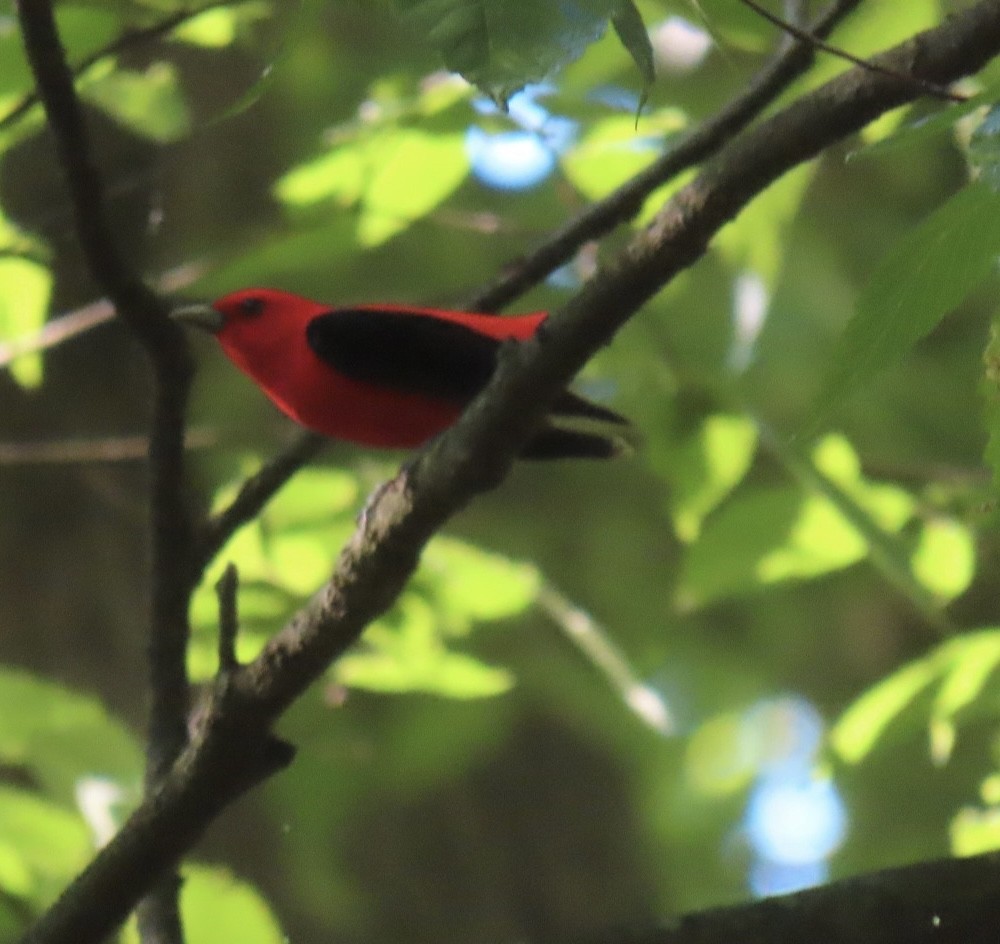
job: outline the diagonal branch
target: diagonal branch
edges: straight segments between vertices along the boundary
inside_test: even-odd
[[[178,27],[208,11],[222,7],[238,5],[245,0],[212,0],[208,3],[193,9],[180,10],[153,24],[139,28],[129,29],[102,47],[89,54],[76,63],[71,72],[76,80],[83,77],[96,65],[108,58],[151,41],[162,38]],[[0,118],[0,131],[10,128],[40,101],[39,92],[35,90],[27,93]]]
[[[749,81],[747,88],[718,112],[685,135],[657,160],[606,197],[592,205],[555,232],[529,255],[513,264],[492,284],[475,296],[469,303],[470,310],[493,311],[502,308],[543,280],[555,270],[571,260],[583,244],[604,235],[637,215],[651,193],[686,170],[707,159],[756,118],[797,78],[809,69],[815,58],[815,43],[793,40]],[[862,0],[835,0],[807,29],[811,37],[824,38],[849,14],[861,4]]]
[[[583,244],[601,236],[635,216],[651,192],[717,151],[723,144],[751,122],[812,64],[815,54],[814,43],[791,42],[752,78],[746,90],[671,148],[662,158],[561,228],[529,256],[510,267],[498,280],[478,293],[466,304],[470,310],[491,311],[504,307],[572,258]],[[209,525],[203,540],[201,566],[205,566],[235,529],[250,519],[311,456],[301,458],[302,441],[298,441],[276,456],[261,473],[246,482],[237,501],[243,505],[225,511]],[[863,0],[837,0],[809,26],[811,36],[824,37]],[[254,496],[254,501],[242,502],[245,493]],[[260,490],[260,478],[266,480],[267,490]]]
[[[285,448],[242,484],[236,496],[227,507],[207,521],[202,530],[194,552],[194,565],[201,573],[237,529],[255,518],[274,495],[297,471],[313,459],[319,453],[326,441],[323,437],[311,432],[304,432],[299,435],[291,445]]]
[[[273,638],[256,661],[225,675],[197,736],[157,789],[27,936],[23,944],[94,944],[115,929],[141,895],[185,853],[226,805],[289,761],[289,749],[271,736],[270,728],[283,711],[393,602],[416,565],[424,544],[445,521],[478,493],[499,483],[543,412],[582,364],[653,294],[702,255],[718,230],[776,178],[918,94],[912,84],[856,68],[834,79],[733,140],[692,184],[680,191],[650,224],[553,319],[545,336],[510,349],[492,382],[454,428],[386,487],[343,552],[331,581]],[[936,28],[919,35],[877,59],[891,69],[946,83],[977,71],[1000,52],[1000,0],[980,0]],[[692,933],[690,941],[731,940],[739,934],[710,937]],[[984,857],[981,868],[995,870],[995,858]]]

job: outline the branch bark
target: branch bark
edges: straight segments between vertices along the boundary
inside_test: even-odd
[[[683,916],[661,928],[628,937],[627,944],[722,944],[733,940],[744,944],[842,944],[848,942],[879,944],[990,944],[996,940],[1000,919],[1000,900],[995,893],[1000,879],[1000,854],[992,853],[975,858],[939,860],[847,879],[802,892]]]
[[[777,54],[749,81],[747,88],[712,117],[691,131],[646,169],[564,225],[526,257],[506,267],[502,276],[464,303],[468,310],[490,312],[505,307],[570,260],[583,245],[604,235],[633,219],[653,191],[713,154],[770,106],[791,83],[808,69],[816,57],[813,44],[788,39]],[[260,473],[247,481],[232,505],[209,523],[204,532],[201,558],[203,567],[239,526],[250,520],[297,470],[310,459],[307,435],[276,456]],[[824,38],[864,0],[836,0],[808,26],[813,37]]]
[[[180,328],[168,319],[166,304],[123,262],[104,210],[102,179],[93,161],[85,122],[49,0],[26,0],[18,5],[22,36],[70,194],[78,237],[91,274],[111,300],[117,313],[143,346],[152,367],[154,387],[149,456],[151,563],[151,604],[149,634],[149,657],[151,702],[147,748],[147,792],[153,792],[187,744],[187,719],[190,695],[185,661],[189,634],[187,608],[197,575],[191,565],[192,528],[184,492],[184,437],[186,408],[194,367],[188,344]],[[167,874],[149,899],[140,922],[146,940],[166,943],[182,940],[177,902],[178,877]]]
[[[912,84],[862,70],[851,70],[740,135],[550,322],[544,336],[509,350],[491,384],[455,426],[386,487],[339,558],[333,578],[268,645],[257,660],[222,676],[197,736],[118,834],[27,936],[29,944],[96,943],[113,930],[154,881],[169,871],[228,803],[288,762],[290,750],[269,733],[274,721],[394,600],[417,564],[423,546],[444,522],[478,493],[498,484],[547,406],[583,364],[651,296],[704,253],[714,234],[756,195],[784,173],[919,93]],[[977,71],[1000,51],[1000,0],[981,0],[941,26],[916,37],[877,59],[889,68],[942,84]],[[995,880],[996,858],[985,857],[945,868],[984,870]],[[972,879],[965,877],[948,886],[960,897]],[[689,940],[732,940],[731,927],[718,937],[696,936]],[[764,903],[760,922],[782,906]],[[855,940],[880,940],[859,927]],[[929,871],[928,887],[938,887]]]
[[[749,125],[812,65],[817,51],[812,43],[786,39],[783,47],[749,82],[745,90],[731,100],[715,115],[690,131],[647,168],[601,200],[594,203],[554,233],[526,257],[510,265],[498,279],[470,300],[467,307],[472,310],[491,312],[502,308],[568,262],[585,243],[603,236],[636,216],[649,196],[658,188],[693,166],[709,158],[731,138]],[[825,39],[841,21],[858,7],[863,0],[836,0],[806,28],[817,39]]]

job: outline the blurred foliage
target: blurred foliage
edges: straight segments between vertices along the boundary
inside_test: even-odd
[[[636,458],[614,464],[523,464],[433,542],[401,600],[286,718],[281,732],[300,748],[294,767],[220,822],[202,855],[226,866],[189,865],[183,903],[191,940],[467,941],[560,938],[743,896],[759,870],[764,790],[776,782],[840,790],[848,833],[831,832],[820,866],[835,875],[952,851],[968,855],[1000,843],[996,484],[1000,479],[1000,345],[994,320],[997,243],[995,64],[967,84],[968,105],[920,101],[776,183],[720,234],[708,256],[651,301],[581,375],[579,388],[633,417],[644,443]],[[606,196],[740,91],[779,40],[772,27],[734,0],[587,0],[578,3],[397,0],[62,3],[57,20],[88,114],[113,222],[129,259],[151,279],[195,297],[265,283],[329,300],[461,303],[590,202]],[[0,332],[4,552],[0,689],[0,938],[7,939],[45,905],[135,802],[140,783],[145,641],[144,475],[110,446],[98,461],[34,462],[29,445],[105,444],[145,429],[149,401],[141,359],[118,325],[76,335],[68,326],[96,294],[70,235],[72,219],[8,1],[0,6]],[[398,461],[338,444],[296,478],[218,556],[193,602],[192,676],[206,683],[216,670],[218,607],[213,587],[227,561],[239,566],[240,658],[249,659],[326,580],[366,496]],[[217,353],[199,340],[191,474],[217,510],[287,437],[287,425]],[[862,56],[941,21],[946,3],[868,1],[831,38]],[[652,194],[636,221],[594,244],[517,303],[518,310],[556,309],[692,172]],[[546,160],[536,183],[491,185],[469,142],[527,140]],[[69,340],[16,358],[6,342],[35,337],[47,315]],[[782,97],[785,102],[845,67],[825,56]]]

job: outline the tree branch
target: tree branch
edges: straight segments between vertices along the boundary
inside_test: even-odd
[[[202,572],[225,543],[239,527],[256,517],[267,503],[292,475],[314,458],[322,449],[326,440],[317,434],[306,432],[300,434],[293,443],[275,456],[256,473],[242,484],[237,495],[227,507],[206,522],[198,539],[194,555],[194,565]]]
[[[774,180],[917,94],[913,84],[857,69],[845,73],[734,139],[692,184],[680,191],[649,225],[553,319],[543,337],[509,348],[492,382],[453,428],[386,486],[340,557],[332,580],[274,637],[254,663],[236,668],[217,689],[199,734],[157,788],[25,939],[29,944],[95,944],[125,919],[134,902],[195,843],[209,823],[228,803],[289,761],[289,750],[268,733],[278,716],[393,602],[416,565],[424,544],[445,521],[479,492],[498,484],[549,404],[581,366],[654,293],[702,255],[716,232]],[[891,69],[946,83],[979,70],[1000,51],[1000,1],[982,0],[877,59]],[[985,857],[966,867],[996,870],[996,858]],[[865,942],[863,927],[854,939]]]
[[[468,301],[466,307],[478,311],[494,311],[512,302],[572,258],[583,244],[601,236],[635,216],[652,191],[717,151],[725,142],[749,124],[797,78],[807,70],[815,58],[815,43],[791,41],[752,78],[746,90],[727,104],[719,113],[689,133],[652,165],[562,227],[530,255],[509,268],[500,278]],[[302,454],[307,437],[296,442],[274,458],[261,472],[247,481],[233,505],[209,524],[201,542],[200,566],[205,567],[236,528],[251,519],[297,470],[314,456]],[[809,27],[810,36],[825,37],[863,0],[836,0]]]
[[[161,38],[183,24],[208,11],[222,7],[238,5],[246,0],[213,0],[205,5],[192,9],[178,11],[162,20],[149,26],[127,30],[104,46],[87,55],[72,67],[72,74],[75,80],[81,78],[91,69],[105,59],[150,41]],[[37,90],[26,94],[5,114],[0,118],[0,132],[13,125],[41,100]]]
[[[187,607],[196,576],[189,563],[192,531],[183,488],[183,467],[185,411],[193,373],[193,361],[183,331],[167,317],[167,305],[123,262],[104,210],[102,181],[93,160],[83,115],[57,31],[50,0],[25,0],[17,6],[26,51],[70,192],[78,238],[91,274],[112,301],[117,312],[143,346],[152,364],[154,379],[154,400],[149,453],[151,540],[151,606],[149,644],[152,694],[147,751],[147,790],[154,790],[187,744],[186,720],[189,706],[189,683],[186,671],[186,653],[189,634]],[[181,940],[177,900],[177,879],[166,876],[140,919],[147,939],[166,942]]]
[[[735,940],[743,944],[829,944],[848,941],[860,944],[990,944],[995,941],[1000,923],[1000,900],[995,892],[1000,880],[1000,853],[991,853],[973,858],[939,860],[850,878],[801,892],[682,916],[659,929],[630,936],[621,944],[724,944]]]
[[[815,58],[815,44],[792,40],[750,80],[746,88],[715,115],[700,124],[671,146],[664,155],[603,199],[595,203],[555,232],[529,255],[513,264],[493,283],[468,302],[470,310],[491,312],[500,309],[540,282],[562,265],[570,261],[582,245],[607,233],[636,216],[651,193],[684,171],[712,156],[721,146],[746,127],[794,81],[810,67]],[[808,28],[809,35],[824,39],[863,0],[836,0]]]

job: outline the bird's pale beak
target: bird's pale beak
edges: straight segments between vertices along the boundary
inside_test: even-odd
[[[179,306],[170,311],[170,318],[183,325],[190,325],[214,333],[220,331],[224,324],[224,316],[210,305],[206,303],[196,303]]]

